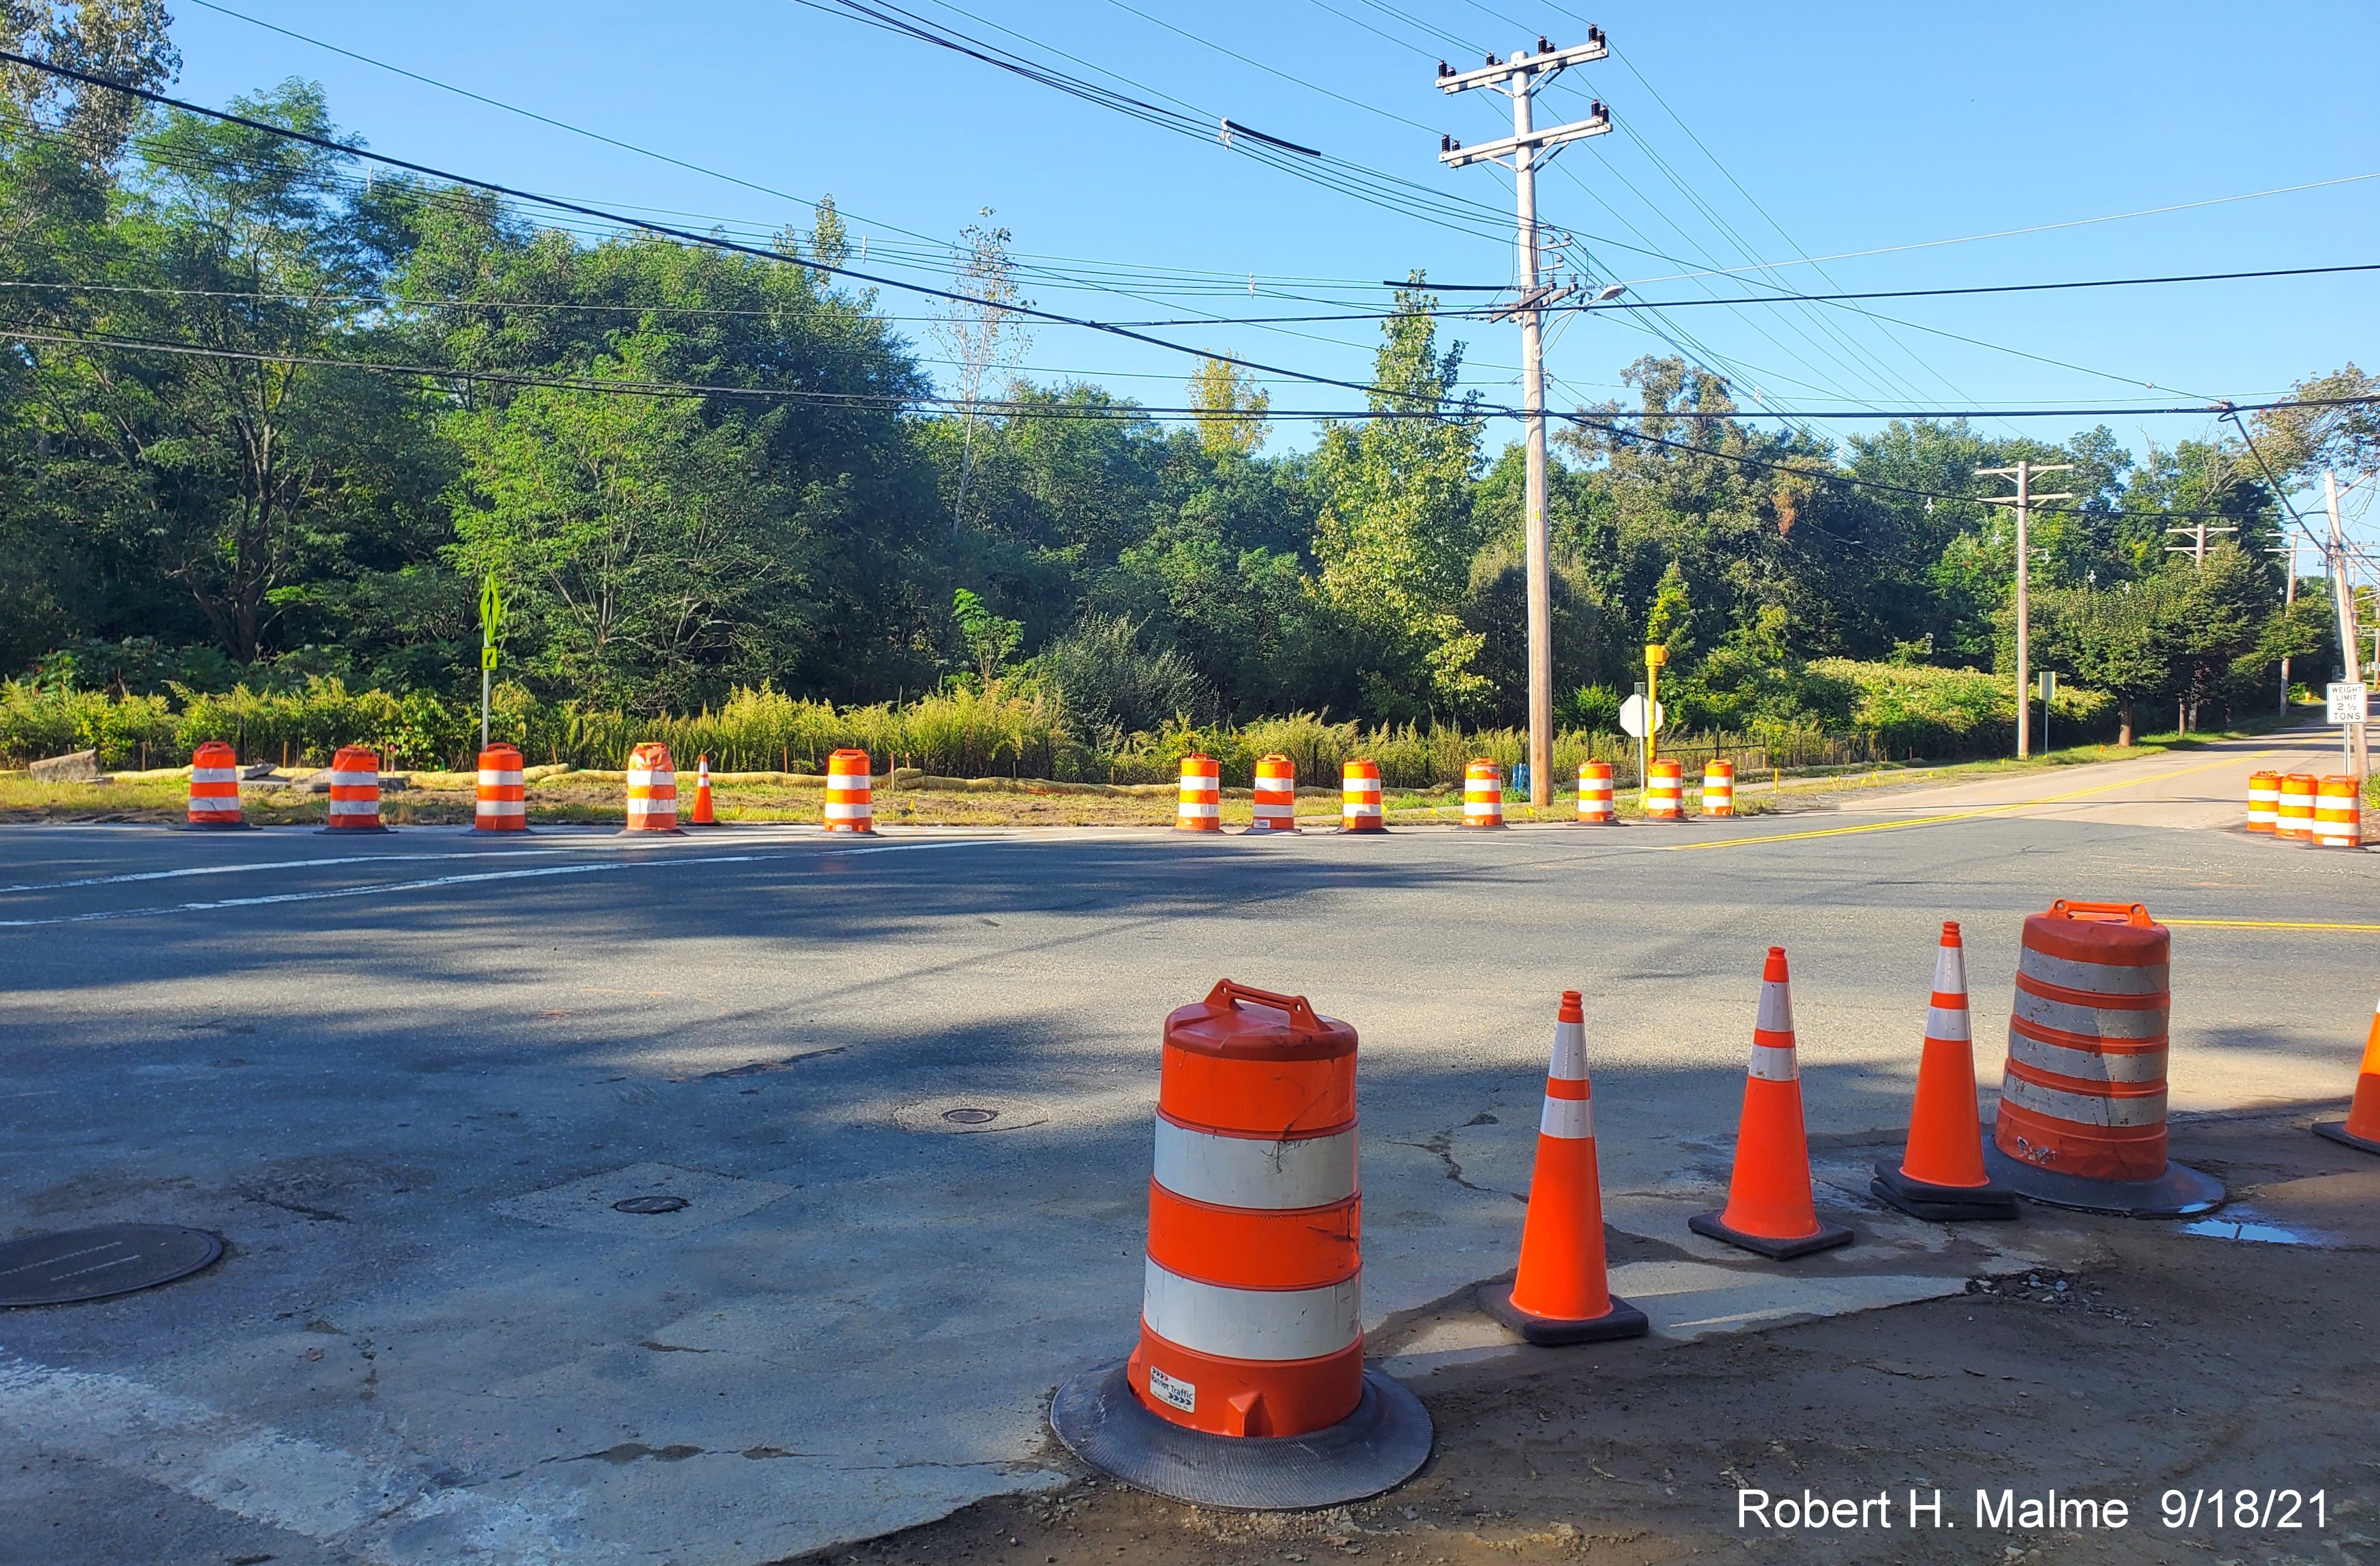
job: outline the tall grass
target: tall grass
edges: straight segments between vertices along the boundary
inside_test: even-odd
[[[663,742],[685,767],[705,754],[719,771],[786,771],[818,773],[837,748],[865,749],[879,772],[899,764],[939,775],[1031,777],[1125,783],[1170,783],[1184,756],[1201,751],[1218,759],[1226,786],[1247,787],[1259,757],[1287,755],[1305,784],[1333,785],[1345,760],[1371,758],[1391,789],[1458,785],[1469,760],[1491,758],[1509,771],[1528,755],[1524,732],[1435,724],[1368,728],[1305,712],[1238,724],[1177,724],[1103,749],[1074,726],[1060,697],[1037,684],[998,682],[892,704],[840,707],[762,688],[739,691],[718,710],[649,718],[539,699],[518,686],[498,686],[492,703],[492,734],[520,747],[529,761],[616,770],[637,743]],[[374,745],[391,768],[468,768],[478,746],[478,704],[426,693],[349,692],[337,679],[316,678],[297,688],[131,697],[0,681],[0,759],[10,765],[84,748],[98,749],[103,768],[179,765],[206,739],[233,743],[243,760],[322,764],[341,744]],[[1693,765],[1719,754],[1754,768],[1974,755],[2004,747],[2012,734],[2015,706],[2007,680],[1981,672],[1865,664],[1836,660],[1811,668],[1855,691],[1850,735],[1781,724],[1749,734],[1664,735],[1662,750]],[[1621,734],[1567,731],[1556,738],[1556,783],[1593,759],[1632,773],[1635,743]],[[2103,694],[2066,688],[2053,709],[2053,729],[2063,741],[2095,736],[2112,725],[2113,702]]]

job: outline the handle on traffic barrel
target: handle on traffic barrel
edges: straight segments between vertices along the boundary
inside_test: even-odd
[[[2155,922],[2143,904],[2139,903],[2115,903],[2058,899],[2054,901],[2048,912],[2050,916],[2100,922],[2124,922],[2134,928],[2150,928]]]
[[[1253,988],[1225,978],[1220,980],[1206,998],[1205,1004],[1211,1009],[1233,1004],[1241,1001],[1250,1001],[1288,1013],[1294,1026],[1309,1031],[1319,1032],[1323,1030],[1322,1023],[1305,997],[1289,996]]]

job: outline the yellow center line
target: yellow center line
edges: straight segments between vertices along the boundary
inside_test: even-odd
[[[2096,794],[2192,775],[2207,770],[2257,760],[2279,753],[2278,748],[2270,748],[2243,757],[2228,757],[2183,770],[2087,787],[2061,794],[1935,816],[1791,832],[1767,834],[1667,845],[1661,851],[1691,851],[1912,828],[1977,819],[2001,812],[2061,802]]]

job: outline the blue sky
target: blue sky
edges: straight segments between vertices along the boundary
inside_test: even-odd
[[[1582,117],[1591,94],[1611,105],[1616,131],[1569,149],[1539,185],[1544,216],[1577,235],[1581,260],[1645,300],[1737,291],[1743,280],[1679,273],[1835,256],[1760,274],[1800,291],[1939,286],[2380,261],[2380,178],[2078,226],[2076,221],[2380,173],[2368,69],[2380,54],[2380,8],[2368,5],[1807,7],[1402,0],[906,0],[915,14],[1058,64],[1122,91],[1232,119],[1418,186],[1437,218],[1378,206],[798,0],[728,0],[675,8],[604,0],[228,2],[239,13],[714,172],[698,173],[481,105],[186,1],[175,6],[184,94],[211,104],[293,75],[322,82],[338,122],[379,150],[503,182],[756,237],[811,218],[803,201],[831,192],[887,273],[947,283],[949,240],[989,205],[1028,259],[1027,297],[1048,310],[1112,321],[1373,310],[1412,268],[1441,283],[1500,284],[1512,273],[1509,175],[1436,165],[1440,132],[1477,142],[1510,129],[1503,99],[1435,91],[1437,59],[1470,66],[1545,35],[1564,45],[1602,25],[1616,58],[1570,74],[1539,119]],[[1826,307],[1699,308],[1571,318],[1548,352],[1557,407],[1617,395],[1622,368],[1671,335],[1738,380],[1740,401],[1789,409],[2118,405],[2268,396],[2350,359],[2374,366],[2380,273],[1874,304],[1899,325]],[[1038,327],[1026,374],[1044,383],[1081,375],[1154,406],[1179,405],[1189,358],[1077,329]],[[1365,321],[1291,326],[1196,325],[1158,334],[1319,375],[1365,380],[1377,329]],[[1470,380],[1491,403],[1516,397],[1517,329],[1466,322]],[[2208,419],[2107,419],[2134,447],[2210,433]],[[1279,407],[1341,408],[1352,394],[1274,382]],[[2100,420],[2062,417],[2022,425],[2053,441]],[[887,313],[917,319],[930,307],[885,295]],[[1275,449],[1309,441],[1309,426],[1282,425]]]

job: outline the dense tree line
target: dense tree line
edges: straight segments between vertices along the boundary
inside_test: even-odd
[[[12,350],[0,358],[0,665],[20,675],[147,691],[331,675],[395,692],[476,689],[478,581],[492,571],[512,602],[505,665],[540,695],[637,712],[686,711],[747,686],[855,702],[1016,676],[1056,686],[1079,723],[1108,733],[1307,710],[1373,720],[1516,723],[1525,715],[1521,459],[1508,423],[1454,393],[1463,347],[1446,340],[1417,276],[1384,322],[1371,411],[1327,427],[1311,451],[1268,455],[1264,403],[1228,365],[1209,361],[1191,381],[1201,420],[1169,428],[1095,385],[1016,386],[945,403],[878,299],[815,270],[844,253],[832,211],[772,261],[649,236],[588,237],[540,226],[480,193],[367,175],[355,160],[255,130],[10,78],[0,86],[0,274]],[[2122,700],[2268,705],[2277,659],[2326,674],[2332,636],[2319,589],[2286,617],[2276,489],[2236,442],[2184,443],[2137,463],[2104,428],[2057,447],[1949,423],[1898,424],[1840,443],[1738,419],[1724,380],[1676,358],[1644,358],[1625,373],[1637,396],[1561,420],[1551,482],[1559,684],[1570,724],[1608,727],[1651,638],[1668,643],[1686,720],[1726,728],[1839,721],[1814,658],[1991,668],[2008,660],[2013,537],[1973,471],[2023,458],[2072,463],[2073,505],[2035,518],[2039,661]],[[148,81],[172,72],[160,12],[128,4],[111,36],[15,38]],[[2371,445],[2367,412],[2268,420],[2259,438],[2284,480]],[[291,81],[235,105],[250,118],[336,137],[321,91]],[[2226,529],[2202,559],[2168,552],[2176,512]],[[1000,237],[970,231],[978,287]],[[2351,366],[2318,387],[2372,389]]]

